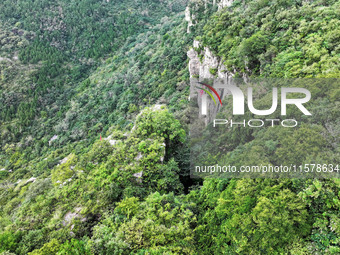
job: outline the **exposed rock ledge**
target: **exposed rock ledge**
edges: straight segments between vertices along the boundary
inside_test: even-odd
[[[203,54],[203,58],[201,63],[198,54],[194,49],[194,48],[199,48],[200,42],[194,40],[193,44],[193,48],[192,48],[186,53],[189,58],[189,70],[191,78],[197,77],[201,80],[205,79],[222,78],[220,79],[227,78],[231,78],[233,75],[233,73],[227,70],[222,60],[217,57],[213,55],[209,48],[204,47]],[[211,70],[217,70],[215,75],[211,73]]]
[[[212,4],[213,6],[217,5],[218,7],[218,11],[226,7],[230,7],[234,1],[235,0],[212,0],[212,2],[209,0],[191,0],[188,2],[190,2],[197,6],[196,7],[204,5],[205,10],[206,9],[208,8],[208,4]],[[196,24],[197,23],[196,16],[194,13],[196,11],[192,11],[188,5],[185,10],[185,19],[188,23],[187,28],[187,33],[190,33],[190,28]]]
[[[187,28],[187,33],[190,33],[190,27],[193,26],[193,20],[195,19],[194,15],[191,14],[189,7],[186,7],[185,12],[185,19],[188,23]]]
[[[222,0],[217,4],[218,6],[218,10],[222,9],[223,8],[231,6],[231,4],[232,4],[234,0]]]
[[[200,109],[201,105],[201,97],[198,96],[197,87],[197,82],[202,81],[206,79],[213,80],[213,83],[223,80],[230,84],[235,82],[233,78],[235,71],[231,71],[227,69],[223,62],[220,58],[215,56],[208,47],[204,47],[202,52],[203,56],[202,61],[200,61],[200,57],[194,48],[199,48],[201,43],[195,40],[193,43],[193,48],[188,51],[187,53],[189,60],[190,86],[190,93],[189,100],[196,98]],[[209,116],[200,115],[199,119],[202,119],[207,125],[214,118],[219,110],[220,106],[218,103],[215,107],[214,102],[210,101],[208,103],[208,108],[211,109]],[[230,91],[225,91],[221,89],[216,89],[222,100],[230,94]],[[246,75],[242,78],[246,81]]]

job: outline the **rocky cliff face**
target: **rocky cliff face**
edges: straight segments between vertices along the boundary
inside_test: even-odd
[[[224,9],[223,8],[231,6],[234,0],[213,0],[212,2],[208,0],[189,0],[189,4],[190,5],[186,7],[185,12],[185,19],[188,23],[187,32],[190,33],[190,28],[195,25],[196,21],[196,18],[195,11],[191,11],[193,10],[189,7],[190,6],[195,6],[197,10],[198,8],[199,10],[198,6],[204,6],[205,11],[208,7],[208,5],[216,6],[217,4],[218,10]]]
[[[198,102],[199,112],[201,112],[201,105],[202,97],[198,95],[198,91],[197,87],[199,81],[204,81],[208,79],[211,86],[212,85],[221,81],[233,82],[233,78],[234,73],[227,70],[221,59],[213,55],[213,54],[208,47],[204,47],[202,54],[204,54],[201,61],[199,55],[194,48],[198,48],[201,44],[197,41],[194,41],[193,47],[187,53],[189,60],[190,84],[190,100],[194,100]],[[200,118],[207,124],[215,117],[220,108],[220,104],[214,105],[213,100],[208,100],[209,115],[205,116],[200,115]],[[229,94],[222,89],[216,89],[222,99]]]
[[[193,44],[193,48],[190,49],[187,53],[189,60],[189,70],[191,78],[200,78],[200,80],[206,79],[223,78],[228,78],[233,76],[233,73],[227,70],[221,59],[213,55],[213,54],[208,47],[204,47],[203,52],[199,53],[203,56],[201,61],[198,52],[194,49],[200,47],[200,42],[195,40]]]
[[[195,40],[193,42],[193,47],[186,53],[189,59],[190,85],[190,100],[197,100],[200,113],[201,111],[200,107],[202,98],[198,94],[199,90],[197,89],[198,83],[209,79],[209,84],[213,86],[221,82],[229,84],[234,84],[234,76],[237,71],[228,69],[223,63],[223,60],[213,54],[209,48],[210,47],[203,47],[199,41]],[[219,104],[215,105],[211,100],[208,100],[209,115],[205,116],[200,115],[200,117],[207,124],[215,117],[220,108]],[[187,32],[190,33],[190,28],[194,26],[198,22],[195,19],[195,14],[193,10],[187,7],[185,14],[186,19],[188,22]],[[228,7],[233,3],[233,0],[216,0],[211,4],[218,6],[218,10]],[[222,100],[230,94],[230,92],[224,89],[216,89]],[[198,10],[197,5],[204,5],[206,9],[207,1],[197,0],[191,0]],[[243,80],[247,81],[247,76],[243,73]],[[199,53],[196,49],[202,49]]]
[[[218,4],[217,3],[218,7],[219,10],[225,7],[228,7],[232,5],[230,4],[232,4],[234,0],[221,0]]]
[[[188,23],[187,28],[187,33],[190,33],[190,29],[193,25],[193,20],[195,20],[195,16],[192,14],[191,14],[189,6],[187,6],[185,10],[185,19]]]
[[[223,64],[223,60],[218,57],[214,55],[208,47],[203,47],[203,50],[199,53],[195,50],[202,47],[201,46],[200,42],[194,39],[193,46],[187,53],[189,60],[190,86],[190,100],[197,101],[200,113],[201,111],[201,103],[202,97],[199,96],[197,87],[199,81],[203,81],[209,79],[209,82],[215,82],[222,79],[232,82],[232,78],[234,74],[232,71],[227,70],[226,66]],[[220,105],[215,106],[211,100],[208,100],[208,107],[210,113],[208,116],[204,116],[200,115],[200,119],[201,119],[207,124],[215,117],[220,107]],[[194,24],[193,18],[195,15],[190,13],[189,7],[186,11],[186,19],[188,22],[188,27],[187,31],[189,34],[191,28]],[[227,95],[223,90],[217,90],[220,95],[222,99]]]
[[[199,77],[200,80],[204,79],[223,78],[229,78],[233,76],[233,72],[232,72],[225,67],[222,60],[215,56],[213,54],[208,47],[204,47],[203,51],[199,53],[204,57],[200,58],[198,53],[195,49],[201,48],[200,42],[194,39],[193,46],[187,53],[189,60],[189,70],[191,78],[195,77]],[[194,26],[197,22],[195,19],[196,16],[193,10],[187,7],[185,11],[185,18],[188,23],[187,32],[190,33],[190,28]],[[213,6],[217,5],[219,10],[232,4],[233,0],[213,0]],[[208,1],[204,0],[192,0],[191,3],[195,6],[202,5],[207,6]]]

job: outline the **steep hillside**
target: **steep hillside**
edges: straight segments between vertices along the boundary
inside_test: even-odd
[[[170,102],[173,107],[179,109],[185,89],[183,82],[188,79],[185,53],[189,43],[189,36],[184,32],[185,26],[182,14],[178,12],[184,9],[184,3],[151,2],[146,5],[138,1],[129,3],[86,1],[81,5],[62,2],[58,3],[49,1],[42,3],[33,2],[27,6],[27,1],[18,2],[18,6],[14,7],[6,2],[1,3],[1,16],[3,20],[3,36],[1,80],[1,155],[9,148],[21,154],[23,164],[57,148],[61,148],[72,142],[80,142],[87,146],[114,124],[126,126],[144,105],[149,105],[158,101],[162,103]],[[1,156],[0,165],[9,170],[15,168]],[[32,15],[28,15],[29,8],[33,8],[38,15],[32,23]],[[112,24],[112,35],[108,36],[109,31],[107,23]],[[88,50],[97,51],[97,55],[83,53]],[[45,20],[49,20],[54,26],[47,26]],[[82,20],[89,13],[89,20]],[[23,29],[33,29],[31,33]],[[81,24],[88,26],[85,30]],[[53,23],[65,24],[58,26]]]
[[[188,30],[196,34],[193,46],[188,52],[191,81],[191,92],[197,88],[197,82],[217,78],[225,78],[231,80],[241,79],[251,83],[253,79],[261,77],[269,85],[256,94],[257,106],[269,109],[271,105],[271,98],[260,94],[288,78],[310,78],[306,79],[287,80],[298,87],[304,86],[313,92],[313,101],[308,105],[314,115],[310,118],[296,117],[294,111],[289,111],[288,116],[293,116],[303,124],[293,130],[286,130],[279,127],[258,129],[250,128],[237,128],[227,131],[223,129],[218,132],[208,128],[203,135],[203,145],[194,151],[203,158],[197,165],[213,164],[238,166],[243,165],[277,165],[325,162],[334,162],[337,167],[340,159],[339,142],[339,79],[339,65],[340,61],[339,40],[339,1],[218,1],[214,4],[192,1],[186,12],[186,16],[189,25]],[[339,179],[316,180],[310,179],[281,179],[277,180],[263,179],[220,180],[207,178],[198,193],[194,193],[199,209],[197,233],[198,247],[205,254],[339,254]],[[231,116],[232,100],[223,100],[226,111],[217,116]],[[281,117],[278,112],[266,117],[276,119]],[[257,118],[262,117],[249,114],[246,118]],[[221,9],[221,5],[225,3],[226,7]],[[207,16],[201,13],[212,13]]]
[[[142,199],[152,192],[166,193],[173,191],[177,194],[183,193],[184,188],[182,182],[186,182],[184,169],[180,170],[177,165],[185,166],[185,160],[179,156],[185,137],[180,125],[166,109],[156,107],[154,111],[164,129],[164,135],[158,127],[156,134],[151,128],[149,134],[143,124],[144,118],[134,124],[136,116],[147,106],[155,104],[167,104],[171,112],[177,111],[179,118],[187,100],[189,73],[187,69],[186,53],[192,40],[186,32],[184,17],[185,1],[112,1],[19,1],[15,3],[4,1],[0,3],[1,35],[1,79],[0,118],[1,148],[0,152],[1,206],[1,221],[0,251],[9,250],[18,254],[25,254],[41,247],[50,241],[62,243],[73,238],[91,237],[93,228],[106,213],[112,211],[115,203],[125,197],[137,196]],[[80,226],[75,226],[72,222],[78,219]],[[138,126],[130,134],[133,125]],[[147,121],[145,125],[155,124]],[[179,134],[180,139],[176,137],[175,132]]]
[[[338,1],[260,0],[233,1],[177,0],[80,0],[20,0],[14,1],[2,0],[0,7],[0,254],[278,254],[340,254],[340,179],[193,179],[189,177],[190,144],[188,135],[190,78],[201,80],[218,77],[239,78],[317,78],[307,87],[313,92],[312,117],[293,131],[278,128],[257,130],[249,128],[220,134],[200,152],[213,162],[222,150],[225,164],[280,164],[294,162],[301,164],[317,161],[328,161],[339,164],[340,111],[339,98],[339,7]],[[265,97],[258,101],[261,106],[268,107],[271,98]]]

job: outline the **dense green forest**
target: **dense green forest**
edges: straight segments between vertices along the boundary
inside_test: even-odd
[[[216,179],[190,179],[189,110],[190,77],[187,53],[196,39],[202,44],[194,50],[204,59],[204,47],[208,47],[236,77],[287,78],[315,78],[308,86],[315,100],[309,106],[314,116],[295,129],[284,130],[279,128],[256,130],[248,128],[222,134],[202,153],[216,154],[218,150],[225,151],[223,162],[227,164],[263,164],[302,163],[325,161],[339,164],[340,114],[340,91],[338,79],[340,74],[340,2],[335,0],[300,1],[260,0],[229,1],[231,6],[217,7],[225,1],[183,0],[18,0],[14,1],[2,0],[0,4],[0,254],[290,254],[340,254],[340,179]],[[186,9],[192,14],[193,25],[187,34]],[[266,96],[257,103],[268,108],[271,99]],[[219,143],[221,137],[229,143]]]

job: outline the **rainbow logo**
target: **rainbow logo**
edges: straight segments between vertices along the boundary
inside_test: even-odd
[[[207,84],[201,82],[197,82],[200,84],[207,87],[209,89],[216,95],[222,107],[222,102],[220,97],[216,90],[211,86]],[[217,103],[214,97],[210,91],[206,89],[198,87],[195,88],[202,90],[201,91],[207,92],[206,93],[211,97],[215,104],[216,106],[217,104]]]

